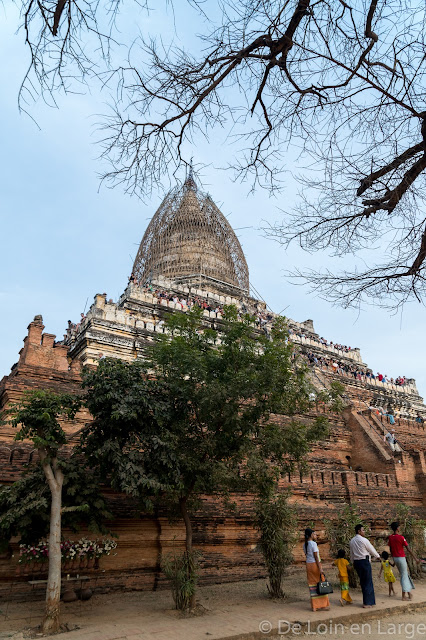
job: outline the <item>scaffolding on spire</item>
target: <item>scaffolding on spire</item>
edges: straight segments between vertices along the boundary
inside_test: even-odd
[[[133,272],[138,281],[143,283],[161,276],[174,280],[202,276],[237,288],[248,294],[249,288],[249,276],[248,267],[240,244],[231,226],[209,195],[202,192],[196,185],[191,162],[190,169],[184,184],[168,193],[150,222],[140,245],[133,267]]]

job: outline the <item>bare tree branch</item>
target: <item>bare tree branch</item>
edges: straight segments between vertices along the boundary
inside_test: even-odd
[[[368,297],[395,307],[409,299],[421,300],[424,295],[424,211],[426,155],[426,117],[425,102],[426,66],[426,15],[421,0],[257,0],[221,0],[222,24],[205,21],[201,39],[202,51],[193,53],[148,37],[130,46],[127,64],[111,64],[110,49],[119,0],[22,0],[23,23],[32,63],[23,85],[22,100],[39,90],[54,93],[58,87],[67,88],[71,78],[96,78],[118,92],[110,112],[100,124],[104,158],[111,164],[103,180],[144,196],[168,176],[173,178],[190,159],[195,138],[211,136],[222,130],[235,141],[229,164],[238,178],[273,189],[280,189],[280,178],[286,167],[288,149],[297,147],[304,162],[299,179],[302,187],[298,206],[283,212],[285,219],[266,231],[284,245],[295,241],[308,251],[326,250],[334,257],[366,252],[374,246],[382,253],[366,269],[334,275],[330,273],[299,273],[320,293],[346,304],[359,304]],[[209,2],[202,5],[193,0],[192,5],[209,16]],[[96,42],[100,47],[97,57],[85,42]]]

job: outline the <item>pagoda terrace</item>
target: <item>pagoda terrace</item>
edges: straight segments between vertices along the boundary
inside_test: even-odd
[[[75,394],[80,393],[81,371],[83,366],[96,366],[102,357],[111,357],[131,361],[144,358],[147,345],[165,330],[165,320],[169,314],[185,313],[194,305],[202,307],[204,323],[220,331],[225,305],[235,305],[240,315],[251,314],[254,330],[270,335],[276,316],[258,294],[250,295],[248,268],[239,242],[226,220],[209,196],[200,193],[191,177],[184,185],[167,196],[152,220],[141,243],[129,283],[116,303],[99,292],[86,315],[77,324],[69,323],[63,339],[57,341],[53,334],[45,333],[42,316],[38,314],[30,324],[17,362],[0,383],[0,410],[19,400],[26,390],[43,388]],[[344,413],[331,416],[329,438],[312,449],[309,458],[310,470],[305,473],[293,472],[282,480],[282,488],[291,487],[293,501],[297,504],[301,530],[307,523],[315,522],[322,556],[327,558],[328,548],[324,534],[324,519],[334,519],[345,504],[358,504],[365,519],[370,522],[375,534],[382,535],[399,502],[409,504],[415,512],[424,515],[426,506],[426,434],[422,418],[426,417],[426,408],[412,378],[402,384],[379,381],[363,360],[359,349],[331,344],[315,332],[312,319],[300,322],[288,318],[289,338],[305,357],[313,384],[319,390],[327,388],[334,379],[343,382],[348,403]],[[114,518],[111,528],[119,535],[117,555],[105,558],[102,572],[97,574],[97,588],[154,589],[162,580],[158,558],[184,541],[184,525],[168,520],[166,513],[134,515],[134,504],[124,496],[105,490]],[[247,579],[266,575],[257,545],[258,535],[253,527],[253,497],[248,494],[234,495],[237,511],[227,507],[214,495],[208,496],[194,516],[194,545],[203,552],[200,581],[207,582]],[[9,483],[19,478],[25,464],[36,461],[38,455],[29,442],[15,443],[13,429],[8,424],[0,426],[0,458],[1,482]],[[15,577],[16,559],[0,558],[1,591],[7,592],[12,583],[15,595],[26,597],[28,576]],[[83,409],[77,415],[75,422],[63,425],[71,444],[92,417]],[[395,423],[398,450],[391,449],[384,440],[392,416]],[[299,419],[309,423],[321,410],[319,406]],[[274,416],[274,420],[285,421],[284,416]],[[13,549],[17,551],[17,540],[13,540]],[[300,548],[296,559],[301,560]]]

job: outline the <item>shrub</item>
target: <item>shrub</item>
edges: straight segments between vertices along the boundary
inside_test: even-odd
[[[288,502],[288,493],[277,494],[272,492],[258,499],[256,503],[255,520],[255,526],[261,532],[259,546],[264,557],[269,579],[268,591],[273,598],[281,598],[285,595],[282,589],[282,581],[286,568],[292,563],[293,557],[292,552],[297,540],[297,527],[296,510]]]
[[[183,611],[193,608],[196,587],[198,576],[198,568],[199,552],[195,551],[186,551],[180,555],[176,553],[165,556],[162,560],[162,568],[166,576],[171,582],[172,594],[176,609]]]

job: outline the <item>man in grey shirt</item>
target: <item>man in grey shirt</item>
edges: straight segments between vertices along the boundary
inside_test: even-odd
[[[391,431],[393,432],[387,432],[384,436],[384,441],[388,444],[392,451],[395,451],[395,439],[394,430]]]
[[[355,535],[350,542],[350,559],[359,577],[363,596],[363,608],[369,608],[376,605],[374,589],[372,578],[371,562],[370,561],[371,555],[379,559],[380,556],[373,546],[365,536],[365,532],[362,523],[355,526]]]

